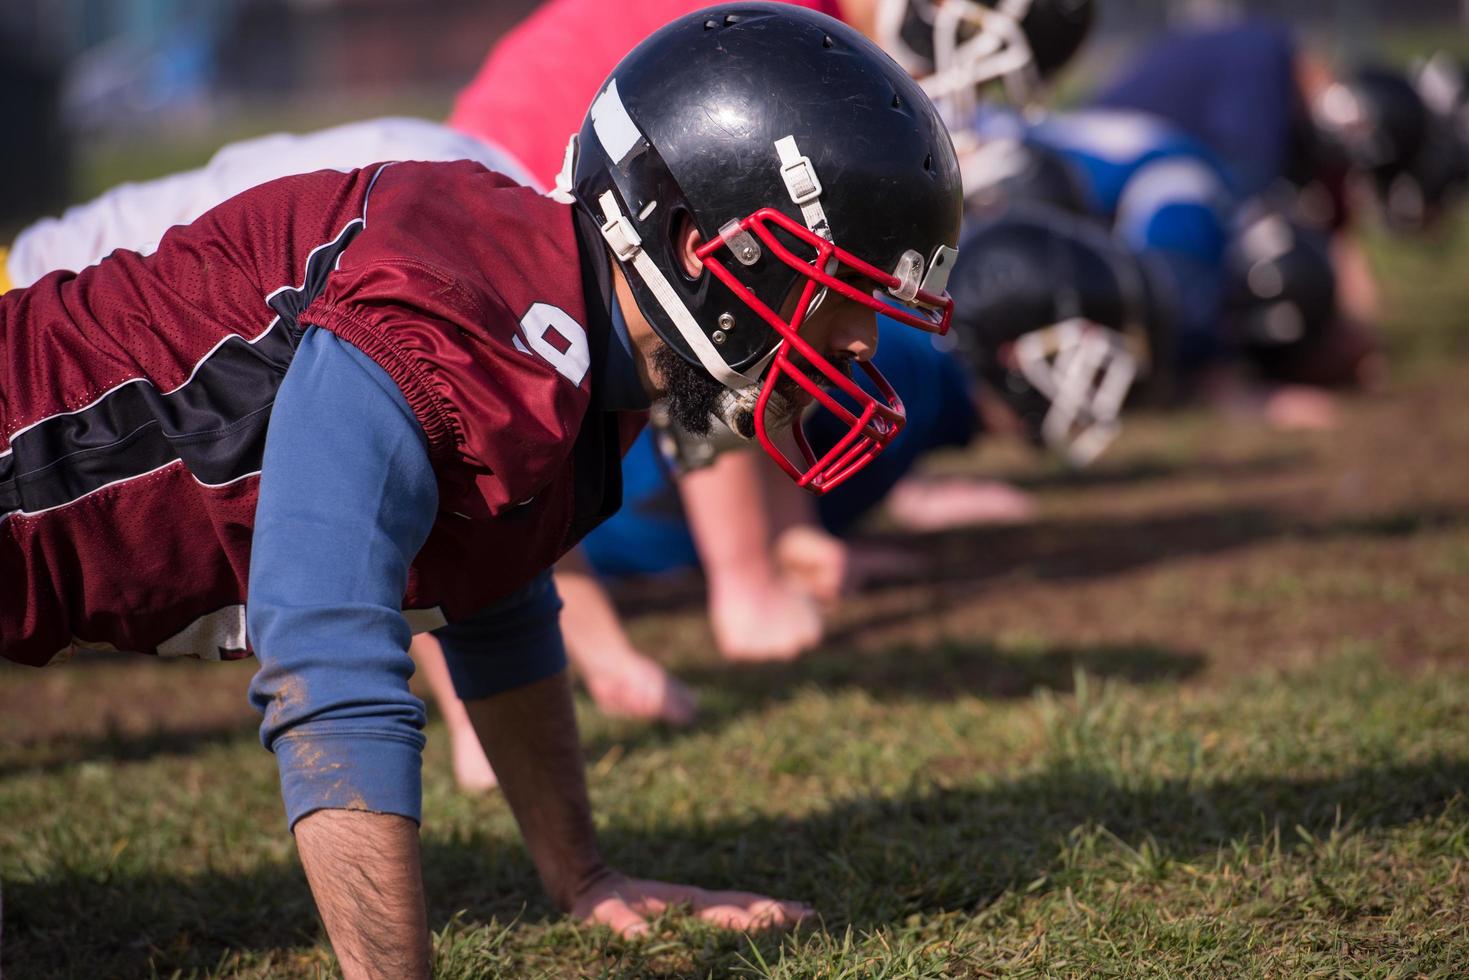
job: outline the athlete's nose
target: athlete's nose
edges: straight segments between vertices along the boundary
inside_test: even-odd
[[[876,316],[875,311],[856,303],[846,302],[835,320],[828,344],[830,352],[835,355],[847,355],[858,361],[869,361],[876,352],[878,342]]]

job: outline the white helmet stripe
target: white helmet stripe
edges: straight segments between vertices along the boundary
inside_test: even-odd
[[[598,96],[589,111],[594,131],[608,156],[618,167],[623,166],[644,139],[642,134],[628,112],[621,98],[615,77]]]

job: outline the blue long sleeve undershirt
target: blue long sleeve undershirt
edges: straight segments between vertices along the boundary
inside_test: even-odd
[[[400,610],[410,565],[433,525],[439,500],[424,435],[403,396],[384,371],[360,351],[325,331],[307,328],[276,398],[264,456],[249,578],[248,629],[261,667],[249,690],[252,703],[264,714],[261,740],[277,757],[288,824],[319,809],[356,809],[421,819],[421,753],[426,709],[407,687],[414,666],[406,651],[412,635]],[[547,574],[467,620],[437,630],[456,687],[465,700],[485,697],[551,676],[566,666],[557,618],[560,602]]]

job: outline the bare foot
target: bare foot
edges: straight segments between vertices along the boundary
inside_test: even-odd
[[[1272,428],[1282,431],[1323,431],[1337,429],[1340,423],[1337,398],[1323,389],[1299,385],[1282,385],[1265,394],[1261,410],[1262,417]]]
[[[485,793],[498,787],[497,778],[472,727],[463,732],[451,723],[449,727],[454,775],[460,790],[469,793]]]
[[[593,663],[583,666],[583,678],[589,693],[601,711],[612,717],[663,722],[682,727],[693,723],[697,710],[697,699],[694,692],[657,663],[640,654],[634,654],[600,657]]]
[[[934,479],[910,478],[897,483],[886,502],[888,513],[904,529],[916,532],[928,532],[972,525],[1021,523],[1035,519],[1035,505],[1029,494],[1003,482],[960,478]]]
[[[432,634],[422,633],[414,636],[409,650],[427,683],[445,722],[450,740],[452,761],[456,782],[461,790],[470,793],[484,793],[498,786],[498,781],[485,754],[463,703],[456,694],[438,641]]]
[[[741,588],[711,588],[710,619],[717,646],[727,659],[741,661],[784,661],[793,659],[820,643],[823,632],[822,617],[816,600],[804,590],[790,581],[779,579],[765,586]]]

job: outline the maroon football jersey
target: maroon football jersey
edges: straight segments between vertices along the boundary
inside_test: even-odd
[[[424,428],[440,490],[440,516],[412,569],[404,609],[429,611],[419,628],[466,616],[533,579],[617,506],[620,446],[635,429],[628,419],[590,409],[593,348],[609,338],[601,245],[583,249],[573,211],[472,163],[403,163],[285,178],[248,191],[167,235],[151,257],[124,251],[78,274],[57,272],[0,300],[0,654],[22,663],[45,664],[79,647],[222,657],[245,655],[244,606],[258,478],[271,406],[302,329],[317,324],[359,347],[391,375]]]

